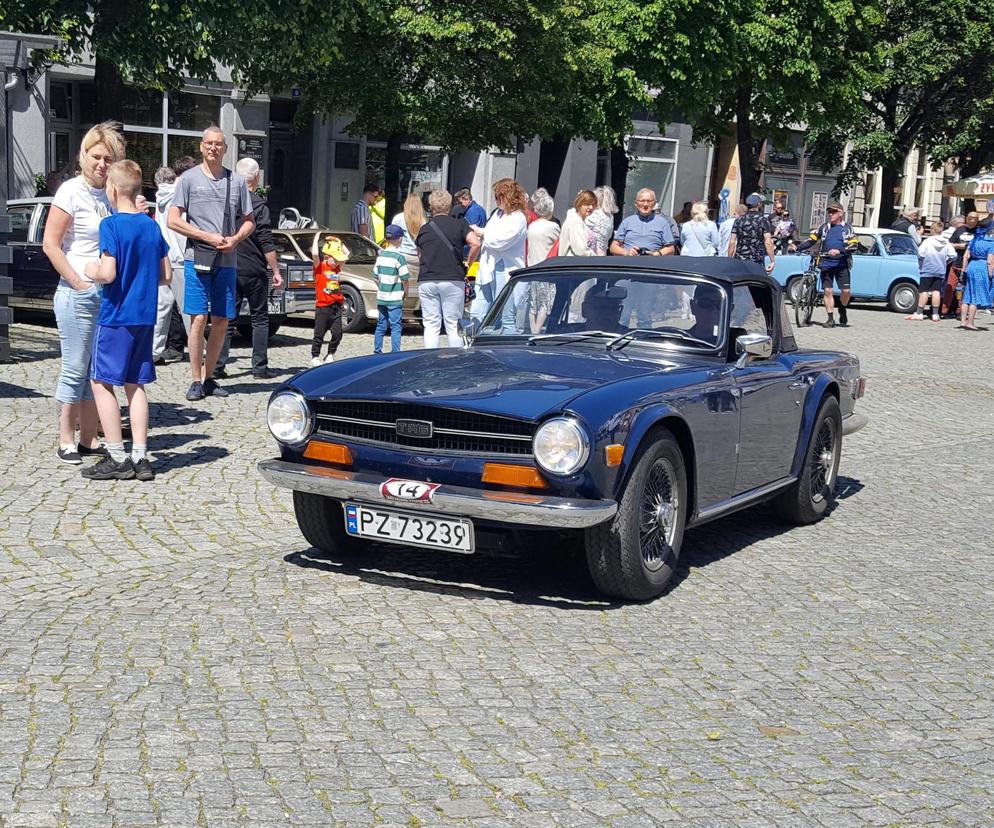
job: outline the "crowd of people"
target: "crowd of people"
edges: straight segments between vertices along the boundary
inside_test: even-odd
[[[228,396],[221,383],[230,342],[230,322],[246,300],[252,321],[252,376],[268,380],[268,292],[282,286],[268,205],[259,194],[260,168],[252,158],[242,158],[231,171],[221,163],[227,148],[224,132],[212,125],[203,134],[200,163],[188,156],[155,171],[155,205],[146,204],[141,192],[142,170],[125,156],[125,141],[115,124],[103,122],[86,132],[79,153],[80,175],[59,184],[45,229],[44,250],[61,277],[54,299],[63,361],[55,395],[60,403],[58,459],[79,466],[88,455],[101,458],[82,473],[94,479],[153,478],[147,452],[148,405],[144,387],[155,380],[155,366],[189,355],[191,380],[186,400]],[[835,325],[835,288],[839,289],[839,325],[848,325],[851,259],[857,241],[840,203],[828,205],[826,220],[801,242],[795,223],[779,201],[767,215],[763,196],[752,193],[720,225],[711,220],[706,202],[686,202],[675,219],[660,211],[656,192],[644,187],[633,196],[634,211],[619,222],[616,194],[609,185],[579,191],[560,221],[552,195],[542,187],[529,195],[518,181],[506,177],[493,185],[494,210],[488,215],[465,187],[453,195],[443,189],[408,196],[400,212],[387,222],[382,187],[370,183],[351,212],[351,229],[380,243],[374,269],[378,315],[372,349],[379,354],[389,333],[392,352],[401,349],[403,304],[410,285],[416,278],[426,348],[439,348],[443,329],[448,347],[460,347],[464,316],[482,321],[513,272],[554,256],[729,256],[773,270],[778,255],[818,247],[828,327]],[[962,327],[974,331],[977,311],[992,305],[991,275],[994,271],[994,220],[981,221],[976,213],[931,224],[926,239],[919,232],[920,212],[908,209],[894,225],[919,244],[920,294],[918,310],[906,318],[919,320],[959,310]],[[342,339],[344,300],[339,273],[351,254],[340,238],[315,231],[311,251],[316,293],[311,365],[332,361]],[[503,304],[508,326],[521,308],[532,332],[542,329],[553,304],[547,285],[538,282]],[[633,284],[621,315],[649,328],[651,308]],[[123,387],[129,406],[133,448],[125,454],[114,387]],[[696,319],[697,311],[685,295],[682,317]]]

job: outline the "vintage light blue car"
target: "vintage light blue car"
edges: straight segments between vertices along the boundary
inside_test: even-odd
[[[594,259],[558,258],[519,272],[506,284],[468,348],[417,350],[340,361],[299,374],[272,393],[267,420],[280,449],[279,457],[258,463],[262,476],[292,490],[297,523],[308,542],[329,556],[359,553],[373,541],[469,553],[490,547],[535,548],[565,532],[585,554],[593,580],[606,595],[644,601],[661,594],[676,564],[685,529],[769,499],[788,522],[809,523],[821,519],[833,498],[843,437],[866,423],[853,409],[865,386],[856,357],[840,352],[799,350],[782,304],[781,289],[758,266],[732,260],[677,257],[611,257]]]
[[[916,243],[907,233],[887,229],[854,227],[859,247],[852,257],[851,278],[852,296],[857,299],[885,300],[892,311],[907,314],[917,306],[919,270]],[[795,292],[800,283],[800,277],[808,267],[811,256],[806,254],[778,256],[772,274],[786,289],[791,301],[795,301]]]

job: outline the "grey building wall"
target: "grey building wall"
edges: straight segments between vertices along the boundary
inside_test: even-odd
[[[8,198],[32,197],[36,191],[34,180],[35,173],[47,173],[49,142],[47,125],[48,111],[46,91],[47,87],[47,76],[43,75],[28,88],[22,81],[6,95],[11,130],[9,146],[10,152],[6,161],[8,168],[4,181],[9,181]]]

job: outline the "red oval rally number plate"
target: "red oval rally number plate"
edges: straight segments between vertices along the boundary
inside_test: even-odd
[[[434,493],[440,484],[394,478],[387,480],[380,485],[380,493],[385,499],[398,501],[419,502],[432,502]]]

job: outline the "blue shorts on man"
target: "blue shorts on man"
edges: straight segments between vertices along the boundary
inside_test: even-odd
[[[237,267],[219,267],[206,274],[196,271],[193,262],[188,260],[184,264],[184,313],[190,315],[210,314],[215,317],[236,318],[235,298],[237,279]]]

